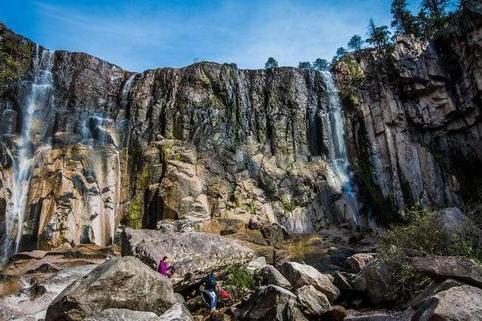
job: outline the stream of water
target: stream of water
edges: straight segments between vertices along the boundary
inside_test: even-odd
[[[325,140],[324,142],[328,149],[328,155],[334,170],[338,183],[341,187],[342,192],[347,201],[346,203],[348,215],[352,215],[352,219],[356,225],[360,225],[358,202],[358,198],[352,182],[352,174],[349,168],[349,163],[346,146],[345,139],[344,121],[342,105],[340,101],[338,92],[333,78],[330,72],[321,72],[326,86],[328,101],[328,109],[326,113],[322,114],[322,121]]]

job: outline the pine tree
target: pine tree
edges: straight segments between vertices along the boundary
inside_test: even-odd
[[[447,25],[448,19],[447,10],[450,0],[423,0],[421,6],[421,10],[420,16],[425,17],[424,23],[424,33],[430,37],[435,33],[443,29]]]
[[[412,34],[419,38],[420,32],[416,17],[412,15],[410,11],[407,8],[407,4],[406,0],[393,0],[392,3],[391,11],[393,18],[391,25],[396,31],[396,35],[408,35]]]
[[[266,63],[265,64],[265,69],[277,68],[278,67],[278,63],[273,57],[269,57]]]
[[[354,35],[350,40],[347,45],[348,45],[348,48],[353,49],[351,50],[357,51],[361,50],[363,43],[363,41],[360,35]]]
[[[303,69],[312,69],[312,66],[310,62],[299,62],[299,64],[298,68]]]
[[[389,44],[390,32],[387,26],[376,26],[373,19],[370,19],[369,24],[368,39],[365,41],[379,49],[384,48]]]
[[[329,70],[330,66],[329,62],[325,59],[317,58],[313,63],[313,68],[320,71],[325,71]]]
[[[341,47],[337,49],[336,54],[336,58],[340,58],[346,55],[347,54],[347,50],[345,48]]]

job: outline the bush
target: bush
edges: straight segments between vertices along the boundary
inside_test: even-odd
[[[261,285],[262,278],[259,274],[251,272],[244,267],[238,264],[230,267],[225,273],[223,278],[222,287],[228,291],[231,295],[234,302],[241,300],[243,298],[257,287]]]
[[[472,246],[471,240],[466,239],[462,239],[458,236],[451,234],[442,227],[437,219],[435,212],[417,204],[411,208],[401,212],[402,216],[406,218],[408,224],[400,226],[394,226],[383,236],[381,246],[380,257],[392,272],[392,278],[390,286],[391,290],[391,295],[399,301],[405,302],[411,299],[428,285],[430,281],[428,278],[417,273],[409,263],[409,257],[434,255],[439,256],[465,256],[480,262],[482,258],[480,251]]]

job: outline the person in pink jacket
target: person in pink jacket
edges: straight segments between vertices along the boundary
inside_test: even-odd
[[[166,257],[165,255],[160,261],[158,267],[158,272],[162,275],[168,278],[170,278],[172,275],[173,271],[173,267],[169,264],[167,255]]]

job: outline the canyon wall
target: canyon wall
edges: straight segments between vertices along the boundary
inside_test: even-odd
[[[379,218],[388,222],[398,217],[397,211],[418,202],[438,208],[450,206],[464,207],[480,203],[482,192],[481,186],[482,178],[482,117],[482,7],[475,1],[469,1],[466,10],[456,18],[448,29],[441,32],[431,42],[424,42],[408,37],[398,38],[394,47],[384,51],[368,50],[343,58],[334,68],[338,84],[341,89],[348,117],[350,154],[366,201],[371,203],[379,214]],[[472,215],[479,216],[481,209],[471,206]]]
[[[237,218],[246,222],[279,222],[292,232],[308,232],[342,222],[358,223],[358,203],[352,191],[346,193],[348,176],[343,138],[343,122],[331,75],[308,70],[281,68],[266,70],[240,70],[230,65],[200,63],[184,68],[164,68],[133,73],[86,54],[46,50],[0,25],[1,48],[0,103],[2,143],[1,202],[0,217],[5,255],[29,247],[51,248],[64,244],[95,243],[101,245],[110,245],[119,225],[154,228],[161,219],[175,219],[188,225],[215,217]]]

